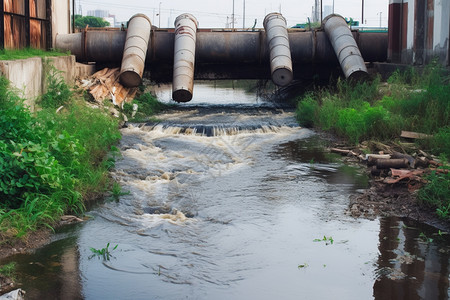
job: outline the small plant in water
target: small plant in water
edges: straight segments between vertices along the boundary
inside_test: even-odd
[[[419,236],[419,239],[423,241],[424,242],[428,243],[432,243],[433,242],[433,238],[428,238],[425,233],[421,232]]]
[[[112,196],[112,199],[115,201],[119,201],[120,196],[128,195],[131,193],[128,191],[123,191],[120,184],[116,182],[114,182],[112,188],[111,192]]]
[[[4,265],[0,267],[0,274],[7,277],[12,278],[13,278],[14,273],[16,265],[16,263],[15,262],[11,262],[11,263]]]
[[[334,243],[334,239],[330,236],[331,237],[327,237],[324,235],[325,236],[321,239],[315,239],[312,241],[317,242],[322,242],[322,241],[326,242],[326,245],[332,244]]]
[[[118,246],[118,244],[111,250],[109,250],[110,243],[107,243],[107,246],[104,248],[100,249],[96,249],[92,247],[90,249],[93,253],[93,254],[90,258],[95,257],[93,256],[102,257],[104,261],[108,260],[109,261],[111,257],[113,257],[110,251],[116,250]]]
[[[309,265],[306,263],[302,264],[300,264],[298,265],[298,269],[303,269],[308,267]]]

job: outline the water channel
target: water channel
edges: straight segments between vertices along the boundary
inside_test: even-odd
[[[161,123],[131,124],[122,129],[121,154],[112,175],[127,193],[117,201],[105,201],[87,213],[92,218],[84,223],[59,229],[50,244],[31,255],[19,255],[9,259],[18,262],[18,278],[29,299],[441,299],[449,299],[449,272],[450,242],[446,235],[431,227],[399,218],[356,219],[346,214],[350,196],[367,187],[368,179],[361,168],[344,164],[340,159],[324,152],[320,146],[326,142],[313,131],[297,127],[293,110],[277,107],[242,89],[215,86],[211,84],[196,84],[193,102],[160,114]],[[94,256],[90,248],[102,249],[109,243],[112,257],[108,260]],[[168,92],[162,88],[158,91],[160,99],[169,99]]]

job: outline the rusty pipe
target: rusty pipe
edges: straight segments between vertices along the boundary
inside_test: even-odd
[[[145,14],[137,14],[132,16],[129,22],[124,49],[120,73],[119,78],[121,83],[126,87],[136,87],[140,85],[142,81],[142,77],[144,70],[147,52],[150,39],[151,27],[151,21]]]
[[[293,80],[293,73],[290,47],[288,34],[286,26],[286,19],[279,13],[269,13],[264,20],[264,24],[270,56],[270,64],[272,80],[277,86],[286,86]]]
[[[187,102],[191,100],[193,95],[194,67],[195,61],[196,38],[196,34],[198,26],[198,22],[194,16],[190,14],[182,14],[176,18],[175,23],[174,54],[173,73],[172,96],[173,100],[180,102]]]
[[[339,15],[330,15],[323,21],[322,25],[332,45],[341,66],[343,72],[346,78],[359,80],[360,79],[364,79],[368,74],[365,63],[357,44],[344,18]]]
[[[264,64],[269,63],[269,52],[266,45],[266,38],[264,32],[220,32],[197,32],[195,62],[199,64],[221,63],[226,64],[239,62],[245,64]],[[56,38],[56,48],[65,51],[70,51],[80,62],[117,63],[121,62],[126,36],[126,31],[86,31],[81,33],[69,34],[58,34]],[[339,63],[334,52],[332,45],[323,31],[297,31],[289,30],[288,33],[291,51],[292,65],[298,65],[314,63],[322,63],[335,66]],[[387,33],[356,32],[352,32],[365,62],[385,62],[387,58]],[[148,47],[146,64],[161,63],[173,63],[174,55],[174,33],[152,30],[151,39]]]

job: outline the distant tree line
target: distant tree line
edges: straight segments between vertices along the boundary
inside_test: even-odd
[[[92,16],[87,16],[75,15],[75,27],[78,28],[85,28],[86,26],[93,27],[105,27],[110,26],[110,23],[106,21],[101,18]]]

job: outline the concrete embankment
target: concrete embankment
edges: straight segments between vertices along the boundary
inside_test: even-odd
[[[77,63],[75,60],[75,56],[71,55],[69,56],[49,57],[45,58],[35,57],[26,59],[8,60],[0,61],[0,74],[6,77],[11,83],[15,87],[21,92],[20,96],[27,100],[24,102],[33,109],[34,109],[36,99],[45,91],[45,79],[50,67],[48,66],[53,65],[57,70],[61,71],[61,76],[69,85],[73,84],[77,77],[90,75],[95,72],[95,65],[88,65]]]

